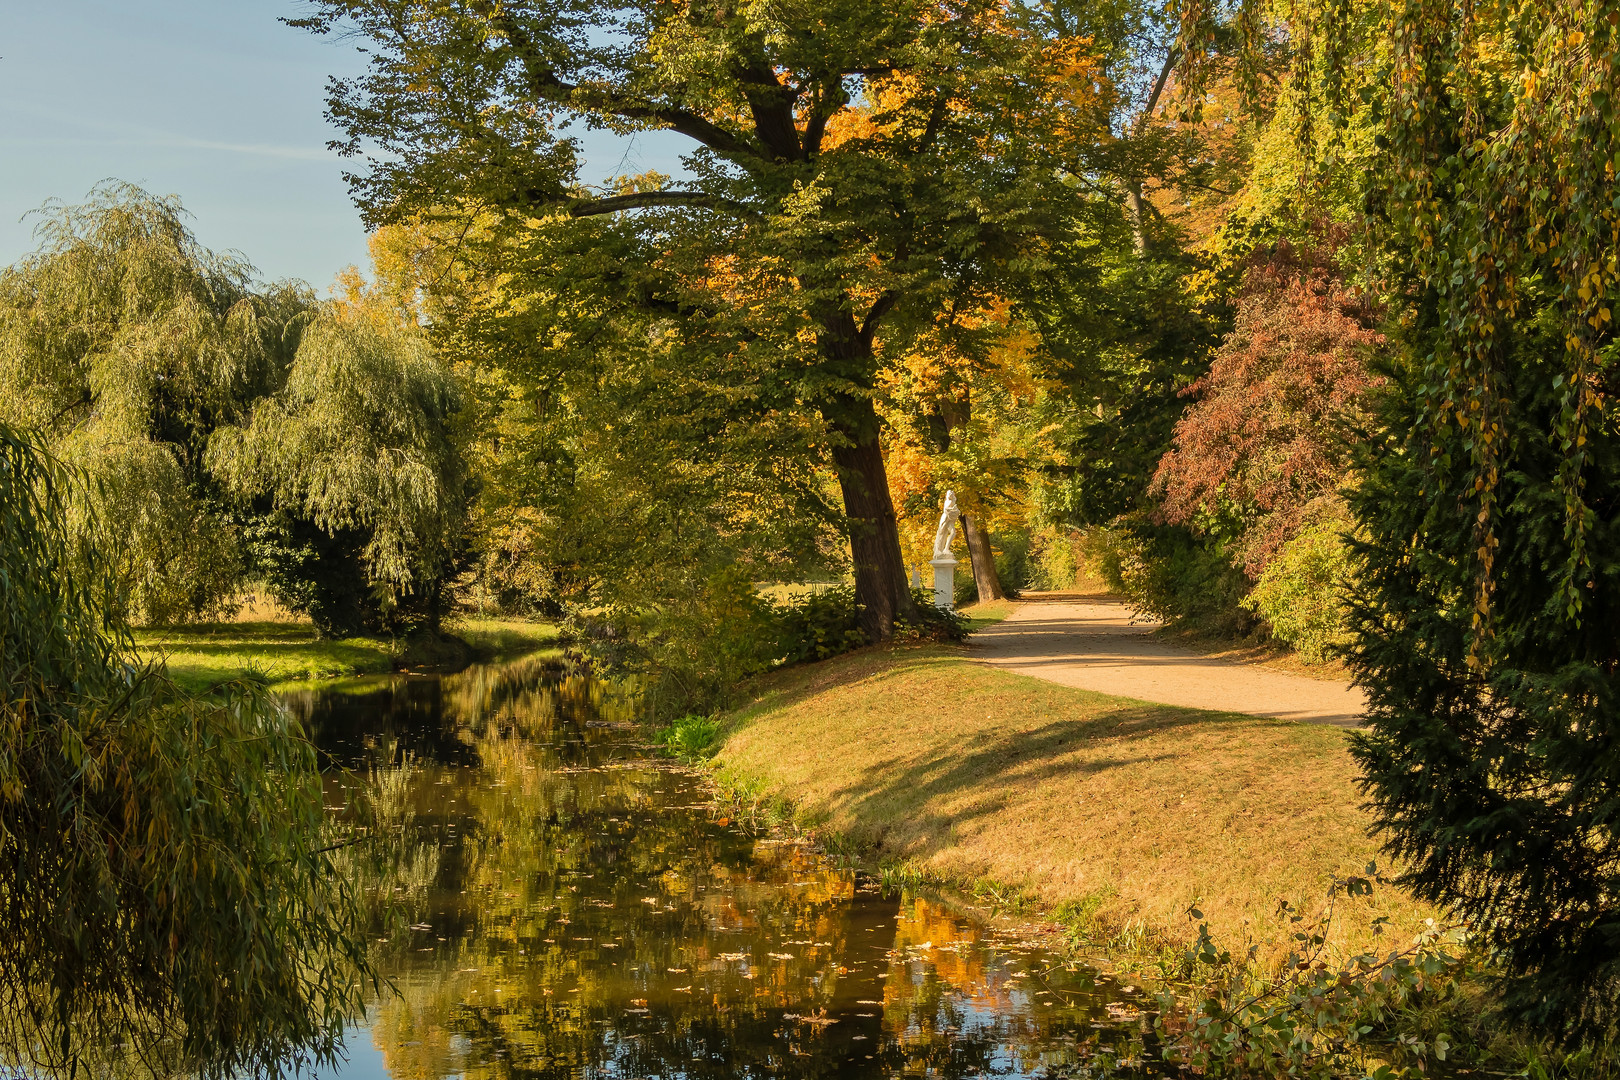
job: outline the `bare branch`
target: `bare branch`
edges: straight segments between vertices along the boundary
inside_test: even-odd
[[[580,218],[604,215],[639,208],[666,206],[689,206],[747,214],[751,209],[744,204],[700,192],[684,191],[650,191],[624,194],[577,202],[569,210],[571,217]]]
[[[1173,46],[1168,51],[1160,72],[1155,81],[1145,104],[1134,125],[1135,133],[1140,134],[1149,122],[1171,74],[1181,57],[1181,49]]]

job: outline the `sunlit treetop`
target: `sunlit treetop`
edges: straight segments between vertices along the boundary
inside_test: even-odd
[[[1055,33],[1052,13],[995,0],[893,3],[427,3],[416,0],[329,0],[296,24],[318,32],[354,31],[372,50],[367,75],[333,84],[329,113],[347,135],[340,147],[363,164],[350,178],[357,200],[372,225],[426,218],[452,224],[490,213],[483,252],[526,253],[507,290],[514,309],[549,305],[559,317],[547,339],[576,347],[549,355],[554,364],[580,363],[588,328],[614,325],[618,350],[633,340],[711,349],[708,370],[745,373],[734,387],[708,376],[708,399],[734,403],[736,415],[775,408],[810,410],[824,422],[847,513],[858,590],[874,637],[910,611],[872,401],[886,353],[876,346],[927,330],[939,311],[1021,293],[1017,284],[1049,266],[1050,252],[1091,206],[1091,194],[1078,182],[1117,139],[1110,125],[1116,96],[1106,61],[1113,46],[1086,33]],[[575,124],[626,133],[663,129],[691,140],[682,178],[642,177],[593,190],[582,182]]]

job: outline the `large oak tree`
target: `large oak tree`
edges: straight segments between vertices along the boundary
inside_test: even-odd
[[[510,230],[568,230],[582,219],[635,217],[637,225],[601,231],[613,241],[555,268],[558,279],[592,277],[594,295],[663,315],[678,334],[693,323],[706,338],[726,327],[726,348],[751,355],[746,397],[758,414],[807,409],[820,417],[845,504],[857,589],[869,635],[882,637],[911,610],[873,400],[879,373],[910,331],[957,307],[1016,292],[1017,280],[1039,272],[1047,240],[1062,233],[1084,187],[1074,182],[1088,151],[1108,141],[1108,87],[1077,41],[1042,32],[1015,7],[990,0],[782,3],[640,0],[625,4],[394,0],[323,0],[303,28],[357,32],[372,54],[367,75],[332,82],[329,115],[349,136],[341,148],[362,162],[350,182],[370,226],[427,215],[496,214]],[[628,133],[662,129],[691,140],[679,181],[654,176],[596,191],[584,184],[571,124]],[[659,281],[691,282],[721,274],[739,278],[715,311],[712,290],[658,286]]]

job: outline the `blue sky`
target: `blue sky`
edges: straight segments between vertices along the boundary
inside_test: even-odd
[[[159,194],[178,194],[193,217],[193,227],[205,246],[244,252],[266,279],[297,277],[323,288],[345,265],[366,263],[365,235],[341,176],[343,162],[324,147],[333,134],[322,115],[326,77],[360,70],[355,43],[294,31],[276,20],[307,10],[295,0],[0,0],[0,265],[34,248],[31,223],[18,219],[50,198],[79,202],[94,184],[109,177],[133,182]],[[585,133],[588,179],[611,173],[678,170],[678,136],[641,136],[630,146],[603,133]]]

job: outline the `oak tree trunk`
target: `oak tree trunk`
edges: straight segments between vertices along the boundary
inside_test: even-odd
[[[878,433],[880,428],[870,399],[842,402],[838,426],[847,443],[834,448],[833,455],[845,507],[855,579],[856,602],[861,606],[861,627],[872,641],[891,638],[896,618],[916,619],[916,612],[911,597],[899,541],[896,516],[891,498]]]
[[[971,566],[980,601],[999,600],[1005,599],[1006,595],[999,580],[988,535],[979,526],[975,517],[964,515],[961,520],[970,558]]]

